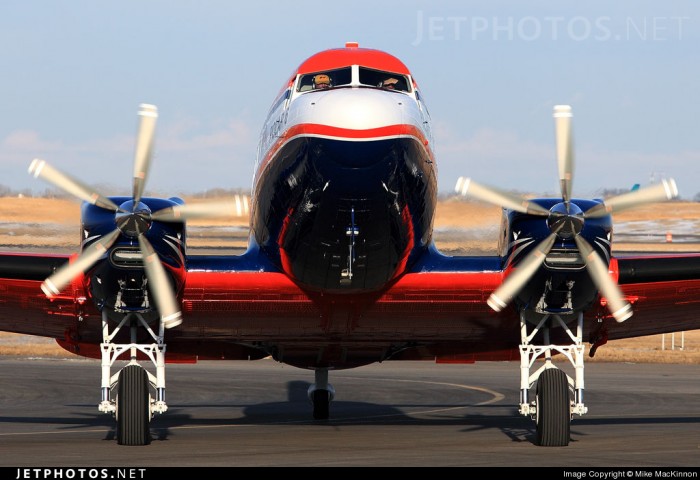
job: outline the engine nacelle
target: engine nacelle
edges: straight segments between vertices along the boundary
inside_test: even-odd
[[[85,273],[86,288],[98,309],[105,310],[111,318],[118,319],[129,313],[140,313],[149,321],[158,317],[155,301],[149,287],[138,239],[123,233],[101,259]],[[186,250],[186,228],[183,222],[166,222],[150,221],[145,235],[160,259],[175,295],[179,296],[184,285],[186,272],[185,266]],[[110,232],[117,228],[117,216],[108,210],[84,203],[81,209],[81,236],[83,249]],[[183,200],[176,198],[165,199],[155,198],[142,198],[141,202],[153,211],[184,204]],[[113,202],[120,205],[131,200],[131,197],[109,197]]]
[[[555,313],[560,315],[588,309],[598,296],[598,289],[586,268],[586,262],[580,253],[574,235],[568,233],[557,237],[553,246],[546,256],[542,265],[515,297],[514,301],[518,308],[533,311],[540,314]],[[551,218],[526,214],[507,210],[504,215],[500,251],[504,261],[504,269],[517,268],[519,262],[523,259],[539,244],[553,233]],[[612,221],[610,215],[593,218],[586,218],[577,234],[584,238],[607,265],[611,261]],[[571,203],[575,205],[579,211],[585,211],[602,202],[597,200],[572,199]],[[549,210],[560,202],[560,199],[534,199],[533,202]]]

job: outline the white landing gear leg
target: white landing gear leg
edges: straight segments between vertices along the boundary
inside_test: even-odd
[[[329,406],[335,395],[335,391],[331,384],[328,383],[328,368],[320,368],[315,370],[315,381],[314,385],[310,386],[307,393],[309,398],[313,405],[313,416],[315,420],[327,420],[329,417]]]
[[[583,329],[583,313],[577,314],[575,334],[559,315],[551,314],[543,316],[529,334],[528,322],[522,312],[520,316],[521,335],[520,354],[521,358],[520,405],[520,413],[535,419],[537,426],[537,443],[542,446],[567,446],[570,438],[570,421],[574,414],[583,415],[588,412],[584,402],[584,346],[582,341]],[[570,377],[552,362],[552,351],[565,355],[574,368],[575,380]],[[572,341],[571,345],[554,345],[550,343],[550,329],[561,327]],[[535,345],[530,342],[542,331],[543,345]],[[539,358],[544,358],[544,364],[531,374],[531,369]],[[529,391],[536,383],[536,396],[534,401],[529,401]]]
[[[110,334],[109,327],[109,320],[103,311],[102,321],[103,331],[103,341],[101,345],[101,368],[102,366],[100,412],[112,414],[116,417],[118,443],[124,445],[145,445],[150,443],[150,432],[149,427],[152,416],[157,413],[161,414],[168,410],[165,400],[165,359],[164,326],[160,320],[157,336],[139,313],[127,314]],[[111,342],[122,328],[130,328],[130,344],[117,344]],[[128,352],[130,360],[126,367],[114,374],[111,373],[113,363]],[[138,351],[146,356],[155,368],[156,374],[154,375],[141,366],[137,360]],[[138,327],[143,327],[154,341],[150,344],[137,344]],[[152,396],[151,392],[155,392],[155,400]]]

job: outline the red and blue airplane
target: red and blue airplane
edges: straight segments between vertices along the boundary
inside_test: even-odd
[[[80,255],[0,253],[0,330],[55,338],[68,351],[102,360],[100,411],[116,416],[118,443],[130,445],[149,444],[151,417],[166,411],[165,368],[167,361],[273,358],[280,362],[314,371],[315,380],[309,391],[315,419],[327,419],[334,391],[328,380],[329,371],[389,360],[431,360],[440,363],[468,363],[480,360],[520,360],[520,412],[535,419],[539,445],[568,445],[571,417],[587,413],[583,398],[585,341],[593,344],[592,351],[607,340],[699,328],[700,255],[613,257],[611,213],[641,204],[671,199],[678,195],[673,179],[608,200],[572,198],[573,149],[570,106],[554,107],[561,197],[526,200],[462,177],[457,184],[457,192],[503,206],[498,256],[446,256],[432,243],[437,191],[437,167],[429,114],[416,81],[407,67],[395,56],[349,43],[343,48],[322,51],[305,60],[284,84],[272,105],[261,135],[250,206],[250,237],[247,252],[234,257],[187,254],[186,220],[235,210],[230,203],[187,204],[178,198],[152,198],[143,196],[153,150],[157,108],[141,105],[131,197],[106,197],[41,160],[32,161],[30,173],[82,199]],[[555,353],[569,358],[574,373],[572,378],[550,360]],[[128,359],[128,365],[114,373],[117,359]],[[244,203],[237,197],[239,215]]]

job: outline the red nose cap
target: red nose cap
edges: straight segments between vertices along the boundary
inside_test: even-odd
[[[345,47],[348,48],[359,48],[359,42],[350,41],[345,43]]]

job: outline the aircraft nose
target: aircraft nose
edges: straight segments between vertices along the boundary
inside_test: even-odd
[[[346,88],[308,94],[300,98],[299,123],[317,124],[355,130],[365,130],[393,125],[403,124],[403,110],[405,99],[403,95],[385,91],[369,89]]]

